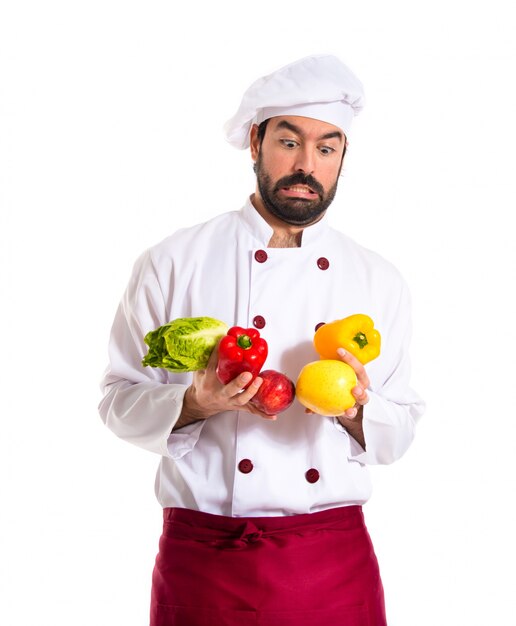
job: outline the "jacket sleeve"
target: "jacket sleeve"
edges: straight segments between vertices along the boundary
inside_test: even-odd
[[[411,330],[410,296],[406,285],[402,281],[399,299],[390,316],[389,328],[384,341],[382,335],[382,354],[377,363],[373,361],[365,367],[371,370],[369,374],[371,384],[368,390],[369,401],[363,408],[363,428],[366,447],[365,451],[351,436],[351,458],[365,464],[389,464],[400,458],[407,450],[414,438],[416,421],[423,415],[425,405],[421,399],[410,387],[410,366],[409,349]]]
[[[142,366],[141,362],[148,349],[143,339],[146,333],[168,322],[165,301],[150,250],[137,260],[130,280],[117,311],[112,328],[108,347],[109,364],[101,383],[103,398],[99,405],[99,413],[106,426],[119,437],[138,446],[163,456],[180,457],[195,445],[202,427],[202,423],[193,424],[172,436],[171,431],[181,412],[184,394],[189,384],[187,375],[174,375],[174,382],[170,382],[169,373],[162,369]]]

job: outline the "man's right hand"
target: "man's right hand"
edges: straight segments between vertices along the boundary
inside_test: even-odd
[[[194,422],[208,418],[220,412],[243,410],[273,421],[277,416],[270,416],[260,411],[249,402],[258,390],[263,380],[259,376],[254,379],[247,389],[243,389],[252,377],[252,373],[244,372],[224,386],[218,379],[216,372],[218,360],[218,345],[212,353],[205,369],[194,372],[192,384],[185,393],[181,415],[172,430],[175,430]]]

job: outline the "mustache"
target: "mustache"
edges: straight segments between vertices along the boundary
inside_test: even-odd
[[[278,191],[282,188],[297,185],[305,185],[318,194],[322,198],[324,191],[323,187],[313,176],[304,174],[300,172],[289,176],[286,176],[278,180],[274,188],[274,192]]]

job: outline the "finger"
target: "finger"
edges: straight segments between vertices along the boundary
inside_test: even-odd
[[[253,403],[251,401],[263,382],[263,378],[257,376],[246,389],[237,394],[234,399],[241,408],[251,413],[266,419],[274,421],[277,419],[277,415],[271,415],[263,412]]]
[[[360,386],[355,386],[351,391],[351,392],[357,403],[357,404],[362,405],[366,404],[369,400],[369,397],[365,389],[364,389]]]
[[[231,398],[242,395],[242,390],[252,379],[252,374],[249,372],[243,372],[223,387],[223,393],[226,397]]]
[[[238,394],[235,398],[240,406],[243,406],[247,404],[257,392],[263,381],[263,379],[258,376],[253,380],[249,386]],[[250,377],[245,377],[248,379],[252,376],[248,373]]]
[[[357,380],[364,389],[370,386],[370,382],[363,364],[353,355],[349,352],[342,348],[338,348],[337,352],[343,362],[344,362],[351,366],[354,370],[357,376]]]
[[[278,417],[277,415],[269,415],[261,411],[255,406],[251,403],[250,403],[244,406],[245,410],[246,410],[251,413],[261,417],[272,421],[276,421]]]

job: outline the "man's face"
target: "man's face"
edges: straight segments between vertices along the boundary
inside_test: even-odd
[[[253,127],[251,138],[251,153],[256,162],[255,169],[257,177],[257,191],[255,195],[270,213],[290,225],[305,226],[316,222],[329,206],[335,195],[345,147],[345,136],[338,127],[315,119],[298,116],[284,116],[270,119],[261,145],[257,136],[257,126]]]

